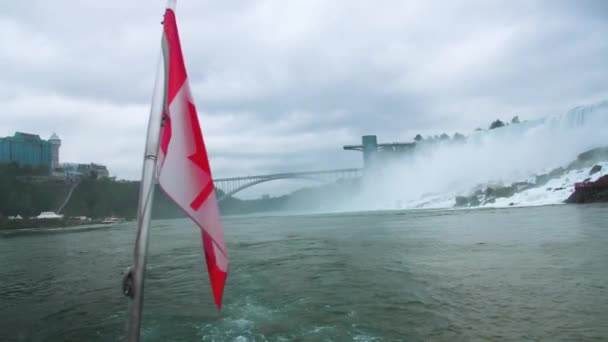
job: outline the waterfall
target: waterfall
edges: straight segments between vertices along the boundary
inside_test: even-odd
[[[507,184],[518,181],[524,181],[537,174],[547,172],[555,167],[566,166],[580,153],[595,147],[608,146],[608,100],[594,105],[577,107],[565,112],[535,120],[525,121],[495,129],[475,132],[468,136],[466,142],[460,143],[447,141],[419,144],[414,154],[400,158],[382,165],[381,171],[366,183],[360,194],[350,203],[341,205],[339,210],[359,210],[394,209],[396,203],[402,203],[406,207],[430,207],[452,206],[456,195],[469,193],[482,184]]]

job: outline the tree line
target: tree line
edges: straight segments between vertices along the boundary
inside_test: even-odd
[[[48,170],[37,169],[29,167],[20,167],[15,164],[0,164],[0,220],[13,216],[19,215],[24,218],[34,217],[45,211],[56,211],[65,199],[73,183],[69,180],[65,180],[48,176]],[[137,212],[140,181],[116,180],[112,178],[99,178],[94,175],[82,178],[74,190],[69,201],[61,213],[66,217],[75,217],[84,216],[94,219],[99,219],[112,216],[136,219]],[[283,198],[271,198],[264,200],[242,200],[235,198],[229,198],[220,204],[220,212],[230,214],[282,209],[288,197]],[[155,192],[153,208],[153,218],[160,219],[185,217],[182,212],[165,194],[158,186]],[[222,190],[216,189],[216,194],[218,198],[223,195]]]
[[[0,164],[0,218],[19,215],[24,218],[37,216],[44,211],[57,211],[67,195],[74,181],[58,178],[48,177],[48,170],[24,167],[12,164]],[[136,218],[139,192],[139,181],[133,181],[115,180],[111,178],[97,178],[94,174],[80,180],[67,204],[61,213],[67,216],[86,216],[92,218],[102,218],[112,216],[122,217],[132,219]],[[169,218],[182,216],[178,208],[160,190],[156,192],[153,214],[159,218]]]
[[[456,132],[452,137],[445,133],[438,135],[424,137],[420,134],[418,134],[412,139],[418,143],[427,142],[448,141],[459,142],[463,142],[466,140],[466,136],[460,133]],[[488,130],[491,130],[503,127],[509,125],[509,123],[506,123],[499,119],[497,119],[489,125]],[[510,122],[512,124],[517,124],[521,123],[519,117],[520,116],[514,116]],[[483,131],[483,128],[476,128],[475,131]]]

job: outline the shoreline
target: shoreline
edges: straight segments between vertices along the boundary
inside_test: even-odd
[[[4,229],[0,229],[0,237],[7,237],[15,235],[23,235],[43,233],[51,233],[74,232],[79,232],[84,231],[105,229],[118,227],[130,222],[123,222],[125,223],[103,224],[104,223],[85,224],[68,226],[54,227],[40,227],[30,228]]]
[[[90,226],[111,226],[116,224],[108,223],[103,223],[103,219],[98,219],[87,221],[81,221],[66,219],[20,219],[16,220],[8,220],[0,221],[0,232],[15,231],[27,231],[43,229],[47,230],[56,229],[76,228]],[[132,222],[134,220],[128,220],[122,223]]]
[[[233,214],[223,215],[222,217],[227,219],[275,217],[286,216],[292,217],[305,216],[327,216],[351,214],[357,213],[378,214],[386,213],[391,214],[413,212],[439,212],[491,210],[519,209],[558,206],[582,206],[586,207],[608,205],[604,202],[593,202],[591,203],[554,203],[525,205],[503,206],[456,207],[432,208],[412,208],[364,210],[317,211],[305,212],[300,212],[288,211],[260,212],[241,214]],[[102,223],[102,220],[95,220],[90,222],[76,223],[64,225],[48,226],[40,226],[34,227],[30,226],[9,228],[5,226],[0,226],[0,236],[16,233],[55,232],[93,230],[123,226],[130,223],[134,223],[136,220],[128,220],[124,222],[116,223]],[[31,222],[47,221],[49,220],[26,220]],[[167,219],[155,219],[152,221],[163,220]],[[183,219],[181,218],[169,218],[172,219]]]

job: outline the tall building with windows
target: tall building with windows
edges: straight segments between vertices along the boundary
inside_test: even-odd
[[[50,168],[52,163],[52,149],[53,144],[49,141],[41,139],[39,135],[20,132],[16,132],[13,137],[8,137],[0,138],[0,163],[16,163],[21,166],[44,167]],[[57,145],[57,158],[59,148]]]

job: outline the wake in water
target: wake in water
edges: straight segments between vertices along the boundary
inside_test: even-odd
[[[563,114],[547,117],[539,120],[527,121],[487,131],[477,131],[461,142],[446,141],[435,143],[419,143],[414,153],[386,163],[363,183],[360,193],[349,202],[337,205],[337,210],[369,210],[411,208],[447,208],[455,206],[457,196],[468,196],[486,187],[504,187],[519,182],[535,183],[535,175],[545,174],[560,166],[566,168],[580,153],[597,147],[608,146],[608,100],[592,106],[575,108]],[[494,202],[478,204],[488,206],[561,204],[573,190],[574,183],[590,178],[588,164],[577,168],[572,167],[551,177],[551,182],[535,188],[517,192],[507,197],[495,198]],[[602,163],[604,171],[608,164]],[[591,178],[597,178],[600,173]]]

